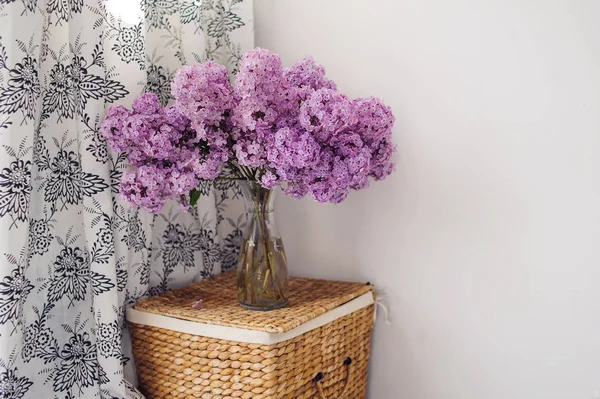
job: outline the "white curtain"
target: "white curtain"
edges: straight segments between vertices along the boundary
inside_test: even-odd
[[[114,398],[139,397],[127,380],[135,384],[135,372],[124,321],[124,308],[146,295],[157,294],[233,267],[241,238],[241,213],[233,205],[239,193],[236,186],[204,187],[199,206],[187,215],[171,204],[157,217],[129,209],[117,198],[118,181],[126,166],[123,158],[108,152],[103,138],[98,135],[98,126],[108,105],[129,104],[142,91],[154,91],[165,105],[170,101],[170,80],[178,67],[210,58],[222,63],[233,73],[241,54],[253,46],[252,0],[142,0],[30,0],[0,0],[0,398]]]

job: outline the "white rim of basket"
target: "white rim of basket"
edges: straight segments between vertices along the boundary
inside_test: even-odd
[[[132,323],[150,326],[200,336],[211,338],[255,344],[271,345],[292,339],[329,323],[339,318],[343,317],[375,303],[372,292],[368,292],[297,327],[284,333],[276,333],[252,330],[240,328],[216,325],[184,320],[172,317],[139,311],[130,306],[127,308],[126,315],[127,320]]]

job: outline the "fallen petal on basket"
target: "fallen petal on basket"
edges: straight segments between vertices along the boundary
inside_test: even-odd
[[[130,110],[122,106],[110,107],[100,129],[112,150],[124,152],[134,169],[122,175],[119,194],[128,203],[153,213],[160,212],[167,200],[174,199],[185,209],[196,204],[200,195],[197,188],[203,180],[247,181],[249,186],[243,190],[247,200],[249,222],[242,238],[242,248],[238,269],[239,304],[250,309],[273,309],[287,305],[287,268],[283,245],[272,214],[272,191],[280,186],[283,193],[294,198],[310,196],[319,202],[339,203],[345,199],[350,191],[368,188],[370,179],[381,180],[394,171],[392,133],[394,117],[390,108],[375,97],[351,99],[338,91],[335,83],[326,77],[324,68],[311,58],[305,58],[288,68],[284,68],[278,55],[268,50],[257,48],[246,53],[240,60],[236,77],[232,85],[225,67],[211,61],[178,69],[172,87],[174,105],[161,104],[156,94],[144,93],[136,98]]]
[[[192,308],[197,309],[203,309],[202,302],[204,301],[201,299],[197,301],[192,305]]]

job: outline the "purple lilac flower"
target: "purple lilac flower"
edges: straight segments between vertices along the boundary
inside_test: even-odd
[[[150,141],[159,128],[162,123],[162,115],[157,114],[155,115],[139,114],[134,112],[128,118],[121,131],[123,138],[127,140],[127,146],[124,150],[129,151],[128,160],[133,166],[139,166],[148,163],[154,156],[154,151],[159,151],[159,148],[154,148]]]
[[[312,166],[317,160],[319,155],[320,147],[314,138],[310,133],[293,128],[286,127],[279,130],[275,133],[273,143],[267,150],[267,156],[270,166],[277,168],[302,168]]]
[[[235,95],[239,100],[248,99],[252,99],[260,103],[266,103],[271,102],[275,104],[280,92],[283,79],[283,70],[281,60],[277,54],[265,49],[258,48],[246,52],[242,57],[239,63],[239,70],[235,82],[233,86]]]
[[[336,90],[336,86],[334,82],[326,78],[325,73],[325,68],[321,65],[316,63],[312,57],[306,57],[298,61],[291,67],[284,71],[284,78],[287,82],[295,103],[304,101],[316,90],[324,88]]]
[[[162,107],[158,98],[155,93],[145,93],[138,96],[134,101],[132,105],[133,111],[138,114],[150,115],[154,115],[159,113],[162,111]]]
[[[276,169],[278,173],[285,180],[294,180],[296,184],[288,186],[286,193],[291,194],[297,197],[308,193],[319,202],[340,202],[346,198],[350,189],[361,189],[368,186],[368,179],[370,171],[371,151],[365,144],[359,134],[351,130],[345,130],[332,138],[328,143],[317,146],[316,159],[307,164],[299,165],[290,161],[282,162],[283,166]],[[276,142],[290,147],[287,142],[276,140]]]
[[[192,166],[199,177],[205,179],[213,179],[217,177],[222,163],[228,161],[233,154],[232,148],[228,147],[229,127],[230,123],[229,117],[233,103],[232,89],[229,82],[226,68],[212,61],[208,61],[201,64],[181,68],[176,74],[172,87],[172,93],[176,101],[176,108],[186,117],[190,120],[190,128],[196,132],[193,142],[205,141],[204,145],[208,152],[204,157]]]
[[[302,127],[308,131],[313,133],[318,140],[322,143],[327,142],[331,137],[347,127],[357,123],[357,118],[352,101],[342,94],[332,89],[323,88],[313,92],[301,106],[299,120]]]
[[[371,97],[369,98],[361,98],[354,100],[355,107],[357,111],[358,121],[356,125],[356,130],[360,133],[371,152],[372,157],[369,175],[377,180],[383,179],[394,171],[395,165],[390,161],[395,148],[391,140],[392,134],[392,128],[395,120],[390,107],[387,106],[379,99]]]
[[[232,135],[235,144],[233,144],[232,149],[234,150],[237,163],[244,166],[255,168],[264,166],[266,162],[266,155],[267,141],[270,135],[270,131],[263,129],[248,131],[245,132],[240,129],[236,129]]]
[[[165,121],[175,129],[182,132],[190,127],[191,131],[190,122],[188,118],[183,115],[176,106],[172,106],[165,108],[164,115]]]
[[[193,171],[189,171],[185,172],[173,167],[161,167],[156,165],[140,166],[136,171],[125,172],[121,180],[120,193],[121,197],[128,203],[135,206],[140,206],[153,213],[161,211],[167,199],[185,197],[182,201],[182,205],[186,205],[187,201],[186,197],[191,190],[198,185],[198,181]]]
[[[331,143],[335,150],[336,156],[343,165],[344,170],[347,171],[347,175],[336,179],[336,171],[332,172],[332,177],[338,181],[338,185],[348,188],[357,189],[368,187],[368,175],[371,169],[371,159],[372,157],[370,149],[366,146],[359,134],[351,131],[346,131],[332,138]]]
[[[395,169],[395,164],[391,160],[395,147],[392,143],[390,138],[384,138],[371,144],[370,148],[372,155],[371,169],[369,175],[376,180],[381,180],[391,174]]]
[[[232,115],[231,119],[234,129],[232,136],[235,142],[233,146],[237,160],[240,165],[257,168],[265,166],[267,162],[267,150],[272,142],[273,130],[282,114],[284,98],[283,96],[285,83],[281,61],[278,55],[265,49],[257,48],[246,53],[239,62],[239,70],[233,88],[236,103],[232,110]]]
[[[129,139],[123,133],[123,128],[131,114],[129,110],[122,106],[115,106],[109,108],[103,122],[100,127],[100,133],[106,138],[108,145],[116,151],[122,152],[129,149],[130,143]]]
[[[180,68],[177,72],[172,87],[172,94],[175,99],[178,110],[191,121],[192,128],[197,131],[202,140],[213,130],[207,128],[220,126],[224,116],[231,109],[231,89],[226,68],[213,61],[206,61],[205,63]]]
[[[121,197],[129,204],[142,207],[153,213],[160,211],[163,207],[165,202],[171,195],[166,184],[166,170],[153,166],[142,166],[135,171],[129,172],[125,172],[121,180],[120,193]]]
[[[308,193],[308,189],[306,185],[301,181],[297,180],[293,180],[286,183],[288,184],[282,186],[282,191],[287,195],[293,198],[297,199],[301,199],[305,197]]]
[[[262,187],[269,189],[274,189],[278,182],[277,174],[276,176],[272,171],[268,170],[261,176],[260,183]]]
[[[215,179],[219,174],[221,165],[230,158],[231,152],[227,147],[227,141],[217,134],[210,135],[213,142],[210,146],[199,138],[199,134],[191,128],[191,121],[179,112],[177,107],[162,109],[155,94],[147,93],[136,98],[131,112],[122,107],[111,107],[100,129],[113,149],[127,152],[127,160],[138,169],[124,174],[121,183],[121,195],[129,204],[143,207],[151,212],[157,212],[163,207],[166,200],[171,198],[178,199],[183,207],[187,206],[188,192],[198,185],[200,179]]]
[[[387,106],[378,98],[371,97],[369,98],[357,98],[353,102],[357,118],[356,128],[367,141],[375,141],[390,135],[395,119],[392,113],[391,108]]]

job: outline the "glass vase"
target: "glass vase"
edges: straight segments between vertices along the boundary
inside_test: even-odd
[[[243,234],[237,271],[238,300],[240,305],[244,308],[252,310],[271,310],[287,306],[289,296],[287,263],[283,243],[275,221],[274,204],[276,189],[271,190],[264,188],[254,181],[241,181],[240,185],[246,202],[247,220],[247,225]]]

